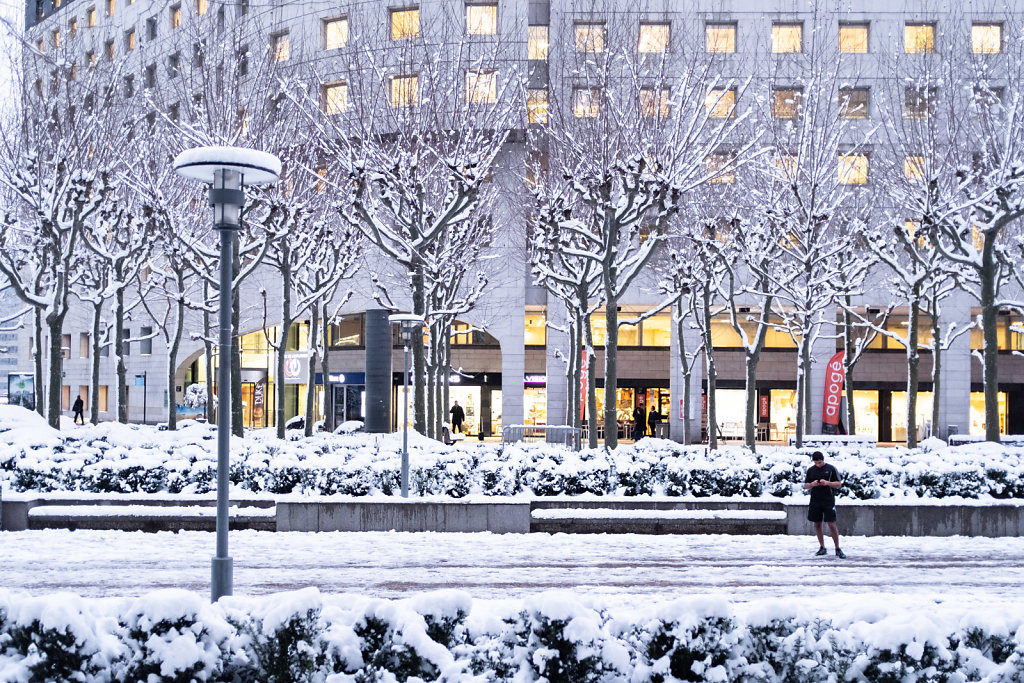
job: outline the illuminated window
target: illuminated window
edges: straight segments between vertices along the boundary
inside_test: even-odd
[[[666,23],[641,23],[639,32],[638,53],[664,53],[668,51],[670,42],[670,24]]]
[[[330,50],[337,49],[345,46],[348,41],[349,30],[347,17],[341,17],[339,18],[326,19],[322,21],[323,30],[324,50]]]
[[[466,30],[468,35],[495,35],[497,32],[497,4],[468,4],[466,7]]]
[[[705,36],[707,53],[736,53],[736,34],[737,28],[735,23],[710,23],[706,25]]]
[[[466,102],[478,104],[495,102],[497,93],[497,72],[493,71],[469,71],[466,75]]]
[[[919,180],[924,177],[925,167],[925,158],[922,156],[905,156],[904,163],[904,174],[906,179],[913,180]]]
[[[94,51],[88,51],[86,54],[86,60],[90,68],[94,68],[96,63],[96,56]]]
[[[577,52],[596,53],[600,53],[604,52],[605,46],[605,28],[603,23],[577,23],[574,28],[575,30],[575,48]]]
[[[794,155],[777,155],[772,160],[772,165],[779,173],[780,177],[787,179],[791,179],[795,177],[798,165],[798,158]]]
[[[44,41],[41,37],[37,42],[37,48],[39,52],[43,52],[45,50],[45,46]]]
[[[548,26],[544,25],[528,26],[528,32],[527,55],[529,60],[542,61],[547,61],[548,57],[549,40],[548,35]]]
[[[391,78],[391,103],[392,107],[410,107],[418,105],[418,74],[412,74],[410,75],[396,75]]]
[[[908,86],[905,90],[904,118],[913,119],[919,119],[928,118],[933,115],[935,110],[936,88],[923,88]]]
[[[852,185],[861,185],[868,183],[868,175],[869,161],[867,156],[860,154],[844,155],[840,154],[838,160],[838,179],[841,184]]]
[[[528,123],[535,124],[547,124],[548,120],[548,90],[544,89],[529,89],[527,93],[527,103]]]
[[[977,54],[997,54],[1002,52],[1002,25],[995,23],[976,23],[972,25],[971,37],[972,41],[972,51]]]
[[[712,118],[729,118],[735,115],[735,109],[736,93],[735,89],[713,89],[708,91],[705,100],[705,107],[708,116]]]
[[[904,33],[904,49],[905,53],[933,53],[935,50],[934,37],[934,25],[927,23],[906,23]]]
[[[346,112],[348,108],[347,83],[343,82],[324,83],[322,90],[322,101],[323,111],[330,115]]]
[[[77,36],[78,28],[78,18],[72,18],[69,23],[69,34],[71,38],[75,38]]]
[[[802,52],[802,24],[796,23],[774,23],[772,27],[771,44],[773,53],[798,53]]]
[[[868,88],[840,88],[838,95],[838,104],[840,116],[847,119],[868,119],[870,103],[870,92]]]
[[[799,110],[802,102],[802,89],[787,88],[785,89],[774,89],[772,93],[771,108],[771,113],[773,118],[786,119],[796,118],[799,114]]]
[[[574,117],[579,118],[594,118],[598,116],[600,111],[601,88],[578,88],[573,90],[573,107]]]
[[[247,137],[249,130],[249,116],[247,111],[243,106],[237,109],[237,119],[242,137]]]
[[[169,11],[170,27],[172,30],[180,27],[182,22],[181,4],[170,7]]]
[[[672,322],[671,316],[667,315],[659,315],[646,319],[641,324],[641,343],[644,346],[657,347],[667,347],[670,345]]]
[[[115,12],[116,6],[116,0],[107,0],[106,4],[106,8],[107,16],[113,16]]]
[[[95,7],[89,7],[86,13],[86,25],[89,27],[96,27],[96,12]]]
[[[842,53],[857,53],[862,54],[868,52],[869,25],[865,23],[857,24],[839,24],[839,48]]]
[[[731,184],[735,182],[733,156],[728,154],[713,154],[706,156],[705,161],[706,171],[710,177],[708,182],[717,183],[724,183]]]
[[[534,311],[527,310],[525,317],[525,336],[524,343],[528,346],[544,346],[546,339],[546,322],[544,310]]]
[[[128,30],[125,35],[125,47],[127,51],[133,51],[136,47],[136,34],[134,29]]]
[[[61,45],[61,34],[60,30],[54,30],[52,36],[52,40],[55,48],[59,48]]]
[[[77,65],[72,64],[70,70],[69,77],[71,81],[75,81],[77,78]]]
[[[418,7],[403,9],[391,10],[391,39],[395,40],[419,37],[420,33],[420,13]]]
[[[208,0],[196,0],[196,8],[197,14],[201,16],[206,14],[208,7]]]
[[[639,95],[639,99],[641,114],[644,118],[668,118],[669,112],[670,91],[667,89],[641,88]]]
[[[281,62],[290,60],[290,37],[288,32],[281,32],[271,36],[271,51],[274,61]]]

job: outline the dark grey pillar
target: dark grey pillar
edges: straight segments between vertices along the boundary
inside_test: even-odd
[[[377,309],[365,311],[365,337],[366,359],[365,373],[366,389],[366,403],[365,430],[370,433],[385,433],[390,431],[391,419],[390,412],[392,388],[392,330],[388,318],[391,311]]]

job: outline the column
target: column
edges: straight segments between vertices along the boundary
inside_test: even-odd
[[[825,372],[828,362],[837,351],[835,316],[835,308],[830,305],[823,316],[824,321],[818,325],[817,334],[813,336],[813,341],[811,349],[810,387],[811,423],[806,426],[806,434],[822,434],[822,424],[825,381]]]
[[[934,434],[940,438],[947,439],[951,431],[950,427],[956,427],[957,433],[964,434],[969,433],[970,423],[970,403],[972,360],[970,344],[970,332],[961,335],[942,353],[940,373],[939,424],[934,427]],[[955,293],[942,302],[940,320],[944,333],[950,323],[956,322],[957,329],[962,329],[972,323],[972,297],[965,292],[960,291]]]
[[[385,433],[390,431],[391,419],[390,412],[392,388],[392,327],[388,318],[390,311],[381,309],[366,310],[365,316],[366,354],[365,369],[366,403],[365,430],[369,433]],[[330,386],[325,377],[325,392]]]
[[[684,399],[684,385],[683,366],[679,356],[679,342],[677,326],[673,323],[671,328],[670,351],[670,384],[671,408],[669,412],[670,438],[678,442],[685,442],[685,426],[682,414],[682,407]],[[693,365],[689,400],[691,420],[689,443],[700,443],[701,432],[702,390],[705,363],[701,354]],[[701,336],[699,330],[690,327],[687,321],[684,321],[684,348],[691,353],[701,344]]]
[[[546,375],[547,425],[567,425],[568,377],[567,379],[568,363],[571,352],[566,308],[563,303],[555,297],[549,295],[548,299],[546,317],[549,324],[546,330]]]

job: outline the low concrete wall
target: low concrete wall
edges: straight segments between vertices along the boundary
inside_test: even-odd
[[[993,537],[1007,536],[1016,537],[1024,536],[1024,506],[1019,503],[970,505],[920,501],[912,505],[877,502],[838,503],[837,510],[839,531],[842,535],[863,536],[970,536]],[[808,535],[814,533],[813,524],[806,520],[807,504],[787,504],[787,534],[792,535]]]
[[[277,531],[395,531],[418,532],[422,531],[457,532],[529,533],[531,521],[530,503],[442,502],[398,500],[376,501],[349,501],[314,500],[292,502],[282,501],[277,504]]]

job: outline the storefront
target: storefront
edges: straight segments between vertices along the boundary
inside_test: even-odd
[[[502,418],[501,373],[462,373],[449,376],[449,404],[443,408],[445,425],[451,425],[450,411],[456,400],[463,409],[465,416],[463,424],[464,433],[476,435],[482,433],[486,436],[501,434]],[[394,376],[393,405],[395,411],[392,421],[396,429],[401,427],[403,416],[400,412],[405,389],[402,383],[401,372]],[[414,421],[414,406],[412,386],[406,399],[408,406],[408,421],[411,429]]]
[[[342,423],[350,421],[365,421],[366,411],[365,372],[339,373],[328,374],[328,384],[330,403],[326,408],[325,412],[332,416],[332,423],[326,426],[332,430]],[[322,376],[319,372],[316,379],[319,385]]]

